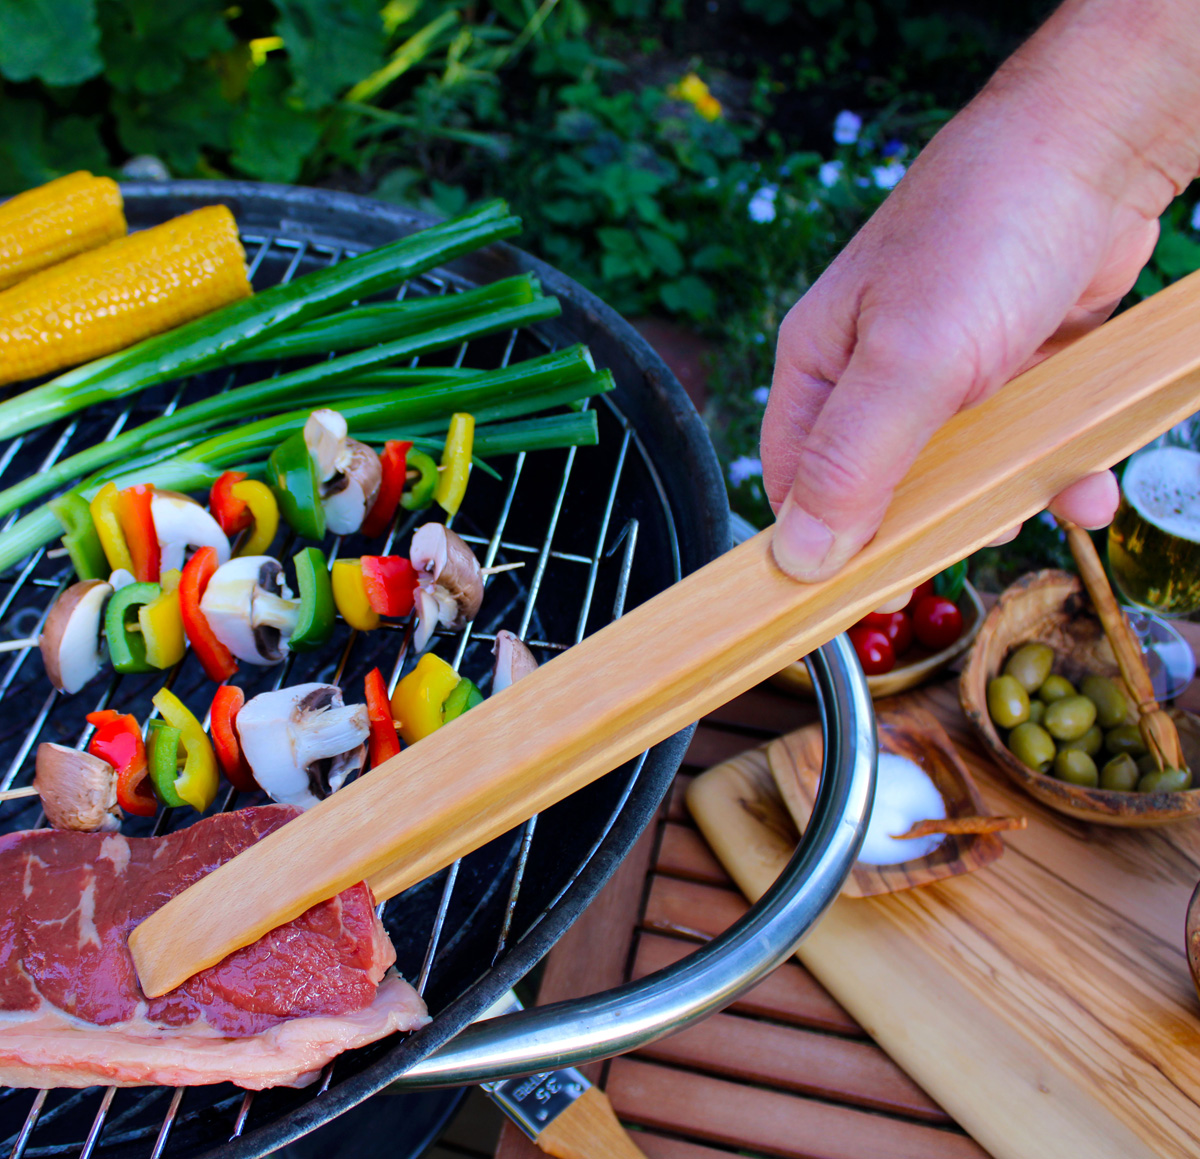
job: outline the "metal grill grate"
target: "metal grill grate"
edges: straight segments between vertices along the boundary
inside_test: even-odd
[[[502,626],[515,631],[545,657],[581,639],[588,631],[680,574],[680,557],[670,505],[647,452],[617,403],[599,400],[601,448],[523,454],[498,462],[504,482],[496,483],[477,472],[456,527],[486,565],[522,562],[522,569],[491,576],[480,618],[459,633],[439,635],[435,650],[486,688],[491,643]],[[398,965],[439,1012],[548,914],[603,843],[643,768],[645,757],[581,796],[495,842],[380,907],[400,956]],[[84,1091],[0,1091],[0,1152],[11,1156],[180,1155],[206,1150],[325,1094],[343,1073],[356,1073],[387,1051],[387,1042],[338,1058],[307,1091],[241,1092],[227,1085],[189,1090],[92,1088]],[[160,679],[111,676],[97,697],[92,687],[70,699],[51,690],[38,657],[25,648],[12,654],[0,673],[0,697],[9,708],[0,727],[0,788],[32,780],[32,751],[41,739],[85,746],[93,730],[82,722],[85,711],[113,706],[145,719],[160,681],[197,708],[212,692],[191,657]],[[96,441],[197,398],[263,376],[260,368],[213,372],[147,392],[117,410],[97,407],[58,427],[17,438],[0,450],[0,484],[6,485]],[[365,636],[346,630],[320,654],[297,657],[274,669],[243,669],[238,678],[248,695],[304,679],[343,681],[356,699],[355,680],[376,663],[391,673],[390,688],[411,665],[408,629]],[[13,637],[37,635],[54,600],[71,580],[70,566],[53,551],[38,551],[0,586],[0,626]],[[251,274],[259,288],[354,255],[356,249],[275,233],[244,234]],[[555,348],[541,331],[522,330],[462,345],[445,355],[451,365],[498,366]],[[459,276],[441,272],[406,283],[398,296],[457,292],[468,284]],[[634,567],[640,534],[648,524],[666,567],[640,581]],[[29,801],[0,804],[0,829],[7,831],[45,823]],[[150,824],[127,818],[126,833],[162,832],[195,818],[165,809]],[[383,551],[404,543],[422,516],[413,515],[392,532]],[[217,807],[254,803],[231,789]],[[558,823],[580,830],[564,843]],[[561,863],[564,846],[575,862],[563,873]],[[24,708],[37,704],[30,724]]]

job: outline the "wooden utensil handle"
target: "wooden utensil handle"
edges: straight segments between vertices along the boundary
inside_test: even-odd
[[[365,877],[381,898],[393,895],[600,776],[823,643],[884,601],[936,573],[1040,509],[1071,481],[1117,462],[1200,407],[1200,275],[1193,274],[1021,376],[984,403],[957,416],[937,433],[900,485],[878,535],[837,577],[812,585],[797,584],[775,567],[766,530],[636,609],[256,844],[172,900],[136,928],[129,941],[141,982],[149,996],[165,993],[199,970]]]

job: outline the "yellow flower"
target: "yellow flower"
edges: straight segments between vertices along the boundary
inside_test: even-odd
[[[690,72],[668,90],[669,94],[692,105],[700,116],[709,121],[714,121],[722,115],[722,105],[711,93],[706,84],[698,74]]]

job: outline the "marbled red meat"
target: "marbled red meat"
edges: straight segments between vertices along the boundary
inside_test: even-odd
[[[11,1086],[14,1068],[38,1066],[72,1074],[70,1058],[55,1057],[83,1035],[106,1035],[107,1050],[78,1047],[87,1056],[129,1056],[128,1066],[99,1080],[86,1066],[80,1081],[169,1082],[155,1066],[154,1044],[172,1041],[170,1071],[187,1070],[185,1039],[212,1055],[213,1041],[258,1037],[271,1042],[270,1077],[217,1073],[219,1056],[212,1056],[213,1078],[190,1075],[184,1081],[245,1081],[245,1085],[269,1085],[311,1077],[314,1060],[312,1034],[322,1043],[340,1041],[339,1018],[354,1023],[349,1045],[424,1022],[421,1000],[398,977],[379,987],[396,955],[374,911],[370,890],[364,882],[317,906],[159,998],[147,1000],[139,989],[126,941],[134,926],[182,890],[298,813],[289,806],[269,806],[218,815],[167,836],[141,839],[46,830],[17,833],[0,839],[0,895],[7,900],[0,928],[0,1072]],[[305,1041],[301,1068],[291,1075],[279,1043]],[[264,1052],[246,1044],[227,1055],[253,1060]],[[147,1051],[116,1050],[119,1041],[151,1044]],[[286,1023],[300,1027],[285,1033],[268,1033]],[[33,1074],[25,1085],[41,1085]]]

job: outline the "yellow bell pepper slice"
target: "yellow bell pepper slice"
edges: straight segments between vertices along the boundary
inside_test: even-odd
[[[475,420],[469,413],[455,413],[451,418],[445,441],[439,473],[439,478],[433,497],[451,517],[457,512],[465,495],[471,466]]]
[[[370,631],[380,627],[380,616],[371,606],[364,583],[360,558],[335,560],[331,570],[331,580],[334,602],[338,611],[349,626],[360,631]]]
[[[253,556],[266,554],[277,533],[280,516],[278,502],[269,487],[257,480],[244,480],[234,484],[230,490],[233,497],[246,503],[253,518],[252,532],[236,551],[236,556]]]
[[[157,669],[168,669],[184,658],[186,641],[183,626],[178,588],[181,574],[178,569],[170,569],[161,578],[162,594],[156,599],[138,608],[138,620],[145,644],[147,662]]]
[[[418,662],[414,669],[398,683],[391,699],[392,713],[400,735],[406,744],[412,744],[440,728],[443,723],[443,708],[447,699],[457,686],[460,678],[453,667],[432,653],[427,653]]]
[[[219,783],[219,774],[214,751],[201,723],[170,690],[162,688],[154,696],[151,701],[169,725],[180,730],[180,744],[185,754],[184,766],[175,783],[175,790],[181,798],[200,812],[205,811],[215,799]]]
[[[111,570],[124,569],[134,573],[134,562],[121,527],[118,510],[120,492],[114,482],[107,482],[97,493],[90,503],[90,512],[105,555]]]

